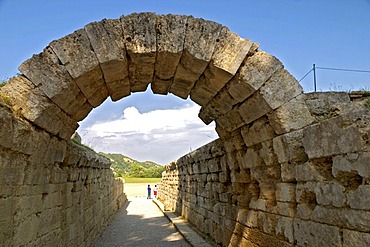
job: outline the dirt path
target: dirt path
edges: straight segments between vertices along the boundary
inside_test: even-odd
[[[184,239],[180,233],[178,233],[174,227],[153,202],[145,197],[128,197],[128,200],[115,217],[113,221],[105,230],[95,243],[94,247],[119,247],[123,246],[152,247],[168,247],[172,246],[181,247],[188,247],[190,246]]]

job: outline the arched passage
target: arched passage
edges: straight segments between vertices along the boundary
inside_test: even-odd
[[[143,13],[91,23],[67,36],[52,42],[39,54],[24,62],[19,68],[22,74],[10,80],[0,91],[2,99],[0,118],[4,128],[0,129],[1,147],[0,165],[13,175],[13,170],[23,169],[23,177],[16,179],[7,177],[0,180],[6,186],[0,197],[0,206],[8,210],[0,220],[10,225],[8,245],[41,244],[50,243],[57,239],[63,243],[71,243],[77,239],[77,243],[89,246],[108,219],[119,206],[122,193],[109,168],[109,161],[90,153],[83,152],[68,141],[78,126],[77,122],[85,118],[94,107],[98,107],[107,97],[118,100],[134,92],[145,91],[149,85],[155,94],[173,94],[184,99],[188,97],[202,107],[198,115],[206,125],[214,120],[220,139],[168,165],[164,179],[163,198],[168,207],[177,211],[220,244],[234,246],[246,244],[283,246],[312,245],[349,246],[355,238],[361,245],[369,241],[369,202],[358,200],[369,195],[369,109],[365,104],[352,102],[348,94],[303,94],[301,86],[284,68],[278,59],[258,49],[258,44],[238,36],[220,24],[189,16]],[[21,234],[34,223],[38,223],[37,230]],[[24,205],[26,200],[35,201],[31,209]],[[82,232],[83,239],[76,236],[75,232]],[[14,159],[18,168],[11,167]]]

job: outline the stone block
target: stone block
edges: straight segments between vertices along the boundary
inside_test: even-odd
[[[120,20],[110,20],[104,19],[99,22],[93,22],[85,26],[84,28],[89,38],[92,47],[100,64],[101,69],[103,73],[105,82],[107,86],[109,94],[113,101],[117,101],[123,97],[130,95],[130,83],[128,77],[128,61],[126,54],[125,42]]]
[[[308,108],[312,115],[314,115],[317,119],[321,119],[327,117],[329,117],[335,115],[334,111],[335,112],[337,108],[337,105],[343,104],[350,103],[350,98],[348,93],[344,92],[315,92],[313,93],[308,93],[307,92],[305,101]]]
[[[346,204],[346,200],[345,187],[338,183],[334,182],[320,182],[316,184],[315,189],[317,203],[320,205],[328,206],[341,207],[345,207]]]
[[[100,68],[99,62],[97,59],[96,55],[92,49],[90,41],[85,29],[80,29],[58,40],[51,42],[49,45],[57,56],[62,64],[63,64],[88,100],[91,106],[96,107],[102,103],[108,96],[108,91],[103,78],[103,73]]]
[[[216,160],[211,160],[207,163],[209,171],[213,173],[214,172],[219,172],[221,171],[221,167],[219,162]]]
[[[302,94],[296,98],[295,98],[284,104],[269,114],[268,113],[268,117],[272,126],[277,134],[282,134],[303,128],[313,123],[314,119],[311,115],[304,101],[305,96]]]
[[[52,209],[44,210],[38,215],[39,221],[39,222],[38,235],[44,235],[56,229],[61,227],[61,216],[60,209],[58,208],[54,208]]]
[[[277,201],[276,203],[276,207],[274,208],[268,208],[271,209],[269,212],[278,214],[284,216],[291,217],[289,218],[294,218],[296,215],[296,202],[291,203],[289,202],[283,202]]]
[[[221,139],[226,139],[230,136],[230,132],[228,131],[226,131],[226,129],[222,127],[219,123],[216,122],[216,124],[215,122],[216,126],[215,130],[217,134],[220,138]]]
[[[57,207],[62,205],[62,196],[60,191],[56,192],[47,194],[43,194],[42,199],[44,209],[56,208]]]
[[[294,237],[293,224],[293,220],[292,218],[276,216],[276,225],[274,231],[275,232],[277,237],[281,237],[282,238],[286,241],[290,243],[294,243]]]
[[[41,225],[41,221],[39,217],[37,217],[35,213],[29,217],[23,219],[22,221],[18,222],[17,227],[14,228],[13,243],[14,246],[22,246],[26,245],[37,238],[37,234]]]
[[[363,247],[370,246],[370,233],[365,233],[356,231],[352,231],[344,229],[343,232],[343,247],[350,247],[354,246]]]
[[[221,115],[225,114],[233,108],[233,106],[237,104],[237,100],[236,102],[227,91],[228,90],[222,90],[214,96],[206,105],[202,106],[200,112],[199,111],[199,116],[202,120],[204,122],[207,124],[211,123],[214,120]]]
[[[3,222],[12,220],[13,215],[12,208],[12,197],[9,197],[5,198],[0,198],[0,222]]]
[[[265,115],[271,111],[272,109],[265,100],[259,92],[257,91],[250,97],[238,107],[238,111],[246,123],[250,123]]]
[[[355,190],[353,190],[349,192],[347,196],[348,204],[351,208],[355,209],[366,210],[370,211],[370,185],[361,185]]]
[[[184,46],[185,34],[188,16],[174,15],[167,15],[157,16],[157,22],[156,26],[157,32],[157,56],[155,64],[155,76],[153,81],[151,85],[152,91],[159,94],[167,94],[170,87],[173,81],[176,70],[181,58]]]
[[[277,201],[286,202],[295,202],[296,200],[295,195],[296,185],[292,183],[280,183],[276,184],[276,199]]]
[[[275,166],[279,166],[278,162],[277,157],[273,150],[273,144],[271,140],[267,141],[265,141],[260,144],[259,154],[266,166],[270,167]]]
[[[268,207],[275,206],[276,204],[276,190],[275,185],[274,183],[270,183],[262,182],[264,183],[259,183],[260,191],[260,197],[258,198],[262,199],[267,206]]]
[[[273,140],[273,144],[274,152],[277,156],[279,163],[285,163],[304,162],[308,160],[307,156],[304,151],[302,140],[303,136],[303,131],[301,130],[297,130],[299,131],[294,131],[274,138]]]
[[[246,169],[250,169],[250,168],[254,169],[254,167],[258,167],[262,165],[262,159],[257,152],[257,151],[252,148],[248,148],[241,163],[241,168]]]
[[[297,165],[295,165],[295,175],[296,181],[302,182],[313,181],[325,181],[326,179],[326,177],[317,169],[320,169],[321,168],[316,166],[311,162],[305,162],[305,163]]]
[[[23,168],[9,167],[5,167],[7,168],[0,168],[0,182],[1,186],[17,186],[22,185],[24,177],[25,177],[25,173]]]
[[[282,69],[277,71],[271,76],[259,90],[260,93],[267,103],[271,108],[271,109],[275,109],[294,98],[301,94],[302,94],[302,88],[295,78],[287,71],[284,69]]]
[[[304,203],[297,205],[297,212],[296,214],[297,218],[307,220],[309,220],[313,211],[315,205]]]
[[[296,180],[296,164],[292,163],[282,163],[281,165],[280,163],[281,171],[281,178],[283,182],[295,182]]]
[[[61,230],[59,229],[55,229],[42,236],[38,237],[37,240],[33,242],[34,246],[59,246],[63,245],[64,241],[60,239]],[[71,246],[70,244],[69,246]]]
[[[242,102],[250,96],[260,88],[275,72],[283,67],[280,61],[276,58],[266,53],[261,51],[257,51],[253,56],[247,58],[244,64],[240,68],[238,72],[234,77],[228,84],[228,92],[233,98],[239,102]]]
[[[369,164],[370,158],[370,153],[366,152],[362,153],[355,153],[344,155],[340,155],[333,157],[333,162],[332,173],[335,178],[339,177],[342,174],[347,173],[356,173],[361,177],[369,179],[370,177],[370,168],[369,170],[370,162]]]
[[[157,48],[156,47],[156,22],[157,16],[153,13],[134,13],[124,17],[121,17],[121,21],[126,45],[127,54],[129,58],[129,75],[131,87],[131,92],[135,92],[146,91],[148,84],[152,82],[154,73],[154,68]]]
[[[24,120],[17,118],[11,113],[10,109],[4,108],[0,108],[0,122],[2,123],[2,127],[0,130],[0,145],[4,147],[18,152],[24,154],[28,155],[32,155],[37,152],[40,146],[40,141],[41,143],[45,140],[39,136],[48,135],[44,132],[40,131],[34,131],[30,124]],[[22,154],[15,155],[17,154],[7,152],[4,150],[0,152],[0,167],[6,167],[9,161],[13,162],[17,160],[21,160]]]
[[[221,116],[216,119],[216,125],[218,125],[222,128],[229,132],[231,132],[244,125],[246,123],[238,110],[239,109],[234,109],[223,115]]]
[[[218,37],[222,26],[214,22],[208,21],[198,18],[188,17],[186,33],[185,34],[184,51],[181,57],[180,62],[177,68],[172,86],[170,88],[170,92],[186,100],[195,83],[204,71],[211,60],[216,44],[216,40]]]
[[[64,112],[49,99],[24,76],[18,76],[10,79],[8,84],[1,88],[1,92],[9,97],[12,102],[12,107],[14,111],[19,113],[25,118],[52,134],[60,136],[63,139],[69,139],[78,127],[78,123]]]
[[[242,137],[238,131],[234,132],[233,132],[231,137],[224,141],[224,146],[226,153],[231,153],[234,151],[242,150],[245,147],[244,144]]]
[[[352,124],[348,124],[348,116],[338,117],[323,121],[317,124],[308,127],[304,129],[303,145],[307,154],[309,158],[316,158],[334,155],[339,154],[344,154],[352,152],[360,151],[363,147],[362,135],[358,128]]]
[[[197,82],[191,92],[191,99],[200,105],[204,105],[210,101],[225,85],[235,74],[254,43],[249,40],[241,38],[226,27],[222,27],[220,31],[210,63],[204,73],[205,78]]]
[[[42,212],[43,211],[43,207],[42,194],[37,194],[39,195],[27,195],[19,197],[13,202],[13,209],[12,217],[14,213],[14,220],[17,221],[21,221],[25,218],[30,217],[38,212]]]
[[[2,221],[0,225],[0,246],[13,246],[13,236],[14,226],[13,221],[9,220],[7,221]]]
[[[241,128],[241,133],[243,137],[244,143],[245,143],[247,147],[249,147],[262,142],[265,141],[270,140],[276,136],[276,135],[273,129],[269,123],[267,117],[261,117],[261,118],[255,121],[249,125],[246,125]]]
[[[296,218],[294,221],[294,235],[296,242],[298,246],[326,246],[341,247],[341,235],[338,227],[330,226],[324,224],[320,224],[315,222],[301,220]]]
[[[267,201],[263,199],[259,199],[255,200],[254,197],[249,204],[249,208],[254,210],[258,210],[266,212],[267,211],[266,209]]]
[[[238,210],[237,221],[238,222],[242,225],[251,228],[257,228],[258,226],[258,211],[243,209]]]
[[[47,148],[45,153],[43,157],[43,160],[44,164],[53,164],[56,162],[63,162],[65,158],[66,154],[66,152],[67,146],[66,148],[67,143],[64,141],[58,140],[57,138],[53,137],[51,137],[47,142]]]
[[[92,109],[92,107],[89,103],[86,98],[78,87],[76,83],[69,74],[64,65],[61,65],[59,60],[54,51],[50,47],[46,47],[41,54],[34,55],[19,66],[19,70],[38,88],[49,98],[64,111],[77,121],[83,120]]]
[[[219,174],[219,178],[221,183],[226,183],[230,181],[230,174],[227,172],[220,172]]]
[[[348,229],[366,232],[370,231],[370,212],[368,211],[354,210],[346,208],[328,208],[320,206],[316,206],[311,215],[311,220],[315,221]]]
[[[251,182],[251,177],[249,171],[242,169],[244,170],[238,171],[240,172],[232,171],[231,171],[230,175],[232,184],[233,183],[247,183]]]

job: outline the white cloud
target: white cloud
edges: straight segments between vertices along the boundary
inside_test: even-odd
[[[106,121],[101,121],[90,126],[85,127],[79,131],[84,143],[99,151],[114,153],[121,153],[140,161],[149,160],[162,164],[166,164],[199,147],[217,138],[217,134],[213,123],[207,126],[199,119],[198,114],[200,107],[193,103],[178,109],[174,109],[156,110],[144,113],[140,113],[135,107],[129,107],[124,109],[121,119]]]

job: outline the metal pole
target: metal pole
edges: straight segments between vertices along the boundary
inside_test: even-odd
[[[315,64],[313,64],[314,79],[314,90],[316,93],[316,75]]]

